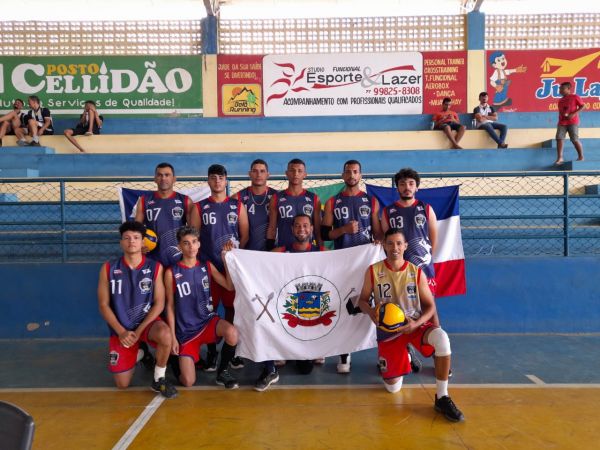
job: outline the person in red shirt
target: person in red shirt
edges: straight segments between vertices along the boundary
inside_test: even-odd
[[[575,94],[571,94],[571,82],[564,82],[560,84],[559,93],[563,96],[558,102],[558,109],[559,117],[556,134],[557,146],[557,158],[555,162],[556,165],[563,163],[563,152],[564,140],[567,133],[577,152],[578,156],[577,161],[584,161],[582,144],[579,139],[578,132],[580,120],[578,113],[584,108],[584,104],[581,98]]]
[[[434,129],[442,130],[450,141],[453,149],[462,149],[459,143],[465,132],[465,126],[460,124],[459,118],[456,112],[450,110],[450,106],[453,101],[447,97],[442,100],[442,111],[433,115]],[[456,131],[456,136],[454,136],[453,131]]]

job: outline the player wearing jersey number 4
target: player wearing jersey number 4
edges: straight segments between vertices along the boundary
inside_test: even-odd
[[[450,341],[445,331],[431,322],[435,312],[435,304],[426,279],[421,269],[403,258],[408,244],[402,231],[396,228],[391,228],[386,231],[383,244],[386,255],[386,259],[372,265],[367,269],[359,299],[359,306],[362,311],[370,316],[375,325],[380,324],[376,306],[382,303],[394,303],[401,307],[406,317],[407,323],[391,332],[377,328],[378,353],[380,370],[386,390],[391,393],[399,392],[402,386],[403,376],[411,371],[407,348],[409,342],[426,357],[434,355],[436,384],[436,393],[434,405],[435,410],[443,414],[450,422],[464,421],[464,415],[456,406],[448,394],[448,377],[450,369],[451,355]],[[375,308],[370,305],[370,296],[374,296]]]

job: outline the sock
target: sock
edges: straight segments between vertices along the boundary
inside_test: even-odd
[[[213,354],[217,354],[217,350],[216,345],[215,343],[210,343],[212,344],[207,344],[207,349],[208,353]]]
[[[273,360],[268,360],[270,361],[264,361],[263,364],[265,371],[267,371],[269,373],[274,373],[276,370],[275,365]]]
[[[220,374],[224,370],[228,368],[228,365],[232,358],[234,357],[235,353],[236,346],[232,346],[224,342],[221,351],[221,359],[219,364],[218,371]]]
[[[166,369],[166,365],[165,367],[160,367],[157,365],[156,364],[154,371],[154,381],[157,382],[161,378],[165,378]]]
[[[448,396],[448,380],[442,380],[436,379],[436,384],[437,398],[439,399],[444,396]]]
[[[34,136],[33,136],[32,140],[37,143],[39,143],[39,137],[40,136],[36,135]]]

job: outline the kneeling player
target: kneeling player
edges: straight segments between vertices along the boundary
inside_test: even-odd
[[[116,260],[105,263],[100,272],[98,286],[98,299],[100,313],[109,326],[110,332],[110,356],[109,369],[113,374],[117,387],[126,388],[130,384],[134,371],[140,342],[148,343],[156,348],[156,363],[152,388],[167,398],[171,398],[177,396],[177,390],[165,378],[166,367],[172,343],[169,327],[158,317],[164,308],[164,295],[163,272],[161,264],[145,257],[142,253],[142,242],[146,230],[144,225],[138,222],[124,222],[119,229],[121,236],[120,244],[124,255]]]
[[[182,252],[182,260],[166,270],[165,277],[167,304],[167,318],[173,338],[172,353],[179,356],[180,380],[184,386],[192,386],[196,380],[195,364],[199,359],[200,349],[203,344],[213,344],[222,338],[226,341],[223,345],[216,383],[228,389],[238,388],[237,380],[227,370],[229,364],[234,355],[238,337],[237,331],[231,323],[220,319],[213,307],[210,286],[212,280],[231,292],[234,288],[230,278],[222,275],[211,262],[202,262],[197,260],[200,243],[198,230],[187,226],[179,229],[177,233],[178,246]],[[222,256],[234,246],[230,240],[223,248]]]
[[[385,387],[391,394],[400,391],[404,375],[410,373],[411,369],[407,348],[409,342],[426,357],[435,356],[436,394],[434,408],[449,420],[455,422],[464,420],[464,416],[448,395],[448,379],[451,351],[449,339],[445,331],[430,322],[435,312],[435,304],[425,276],[418,267],[403,259],[408,244],[401,229],[391,228],[386,231],[383,244],[386,255],[386,259],[370,266],[366,272],[364,282],[359,301],[359,306],[362,311],[370,316],[375,324],[380,325],[375,308],[370,307],[369,298],[373,294],[376,305],[380,303],[394,303],[400,306],[406,315],[407,323],[392,333],[377,329],[379,364]]]

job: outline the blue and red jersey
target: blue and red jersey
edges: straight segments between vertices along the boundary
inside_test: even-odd
[[[429,235],[429,223],[430,205],[426,204],[419,200],[415,200],[412,205],[405,207],[396,202],[384,208],[383,215],[390,228],[399,228],[404,232],[408,247],[404,254],[404,258],[419,268],[424,272],[428,279],[435,278],[435,271],[432,256],[432,247]]]
[[[188,196],[175,192],[167,198],[160,198],[157,193],[153,192],[141,196],[141,205],[144,211],[144,223],[146,227],[151,229],[156,233],[158,238],[157,247],[152,251],[148,253],[150,257],[161,262],[163,266],[167,267],[172,265],[181,259],[181,252],[177,246],[178,244],[176,235],[179,228],[186,225],[187,207]]]
[[[173,280],[176,337],[180,344],[190,340],[203,330],[216,313],[213,309],[210,287],[211,277],[210,265],[197,261],[194,267],[187,267],[180,262],[171,267]]]
[[[354,220],[358,222],[358,232],[354,234],[344,234],[334,240],[334,249],[348,248],[361,245],[372,242],[373,238],[372,225],[371,221],[372,213],[375,209],[375,198],[362,191],[355,195],[348,195],[342,191],[328,200],[333,214],[333,228],[339,228]]]
[[[129,331],[134,331],[143,321],[153,305],[154,295],[154,286],[161,264],[143,255],[140,265],[131,269],[122,257],[104,264],[109,285],[110,307],[121,325]],[[118,334],[109,327],[111,336]]]
[[[274,194],[276,212],[277,210],[277,246],[286,246],[296,242],[292,232],[293,218],[299,214],[304,214],[310,216],[312,224],[313,213],[319,200],[317,195],[311,192],[305,190],[297,196],[290,195],[287,189]]]
[[[263,195],[254,194],[251,187],[247,187],[238,192],[237,197],[246,207],[249,225],[249,239],[245,248],[251,250],[266,251],[266,236],[269,220],[269,205],[272,197],[277,191],[269,186]]]
[[[226,242],[230,240],[239,243],[240,238],[239,231],[239,218],[242,205],[240,201],[236,198],[227,197],[223,202],[216,202],[212,196],[197,203],[201,221],[200,234],[201,247],[200,252],[203,258],[213,263],[220,272],[224,272],[224,265],[221,258],[221,252]]]

